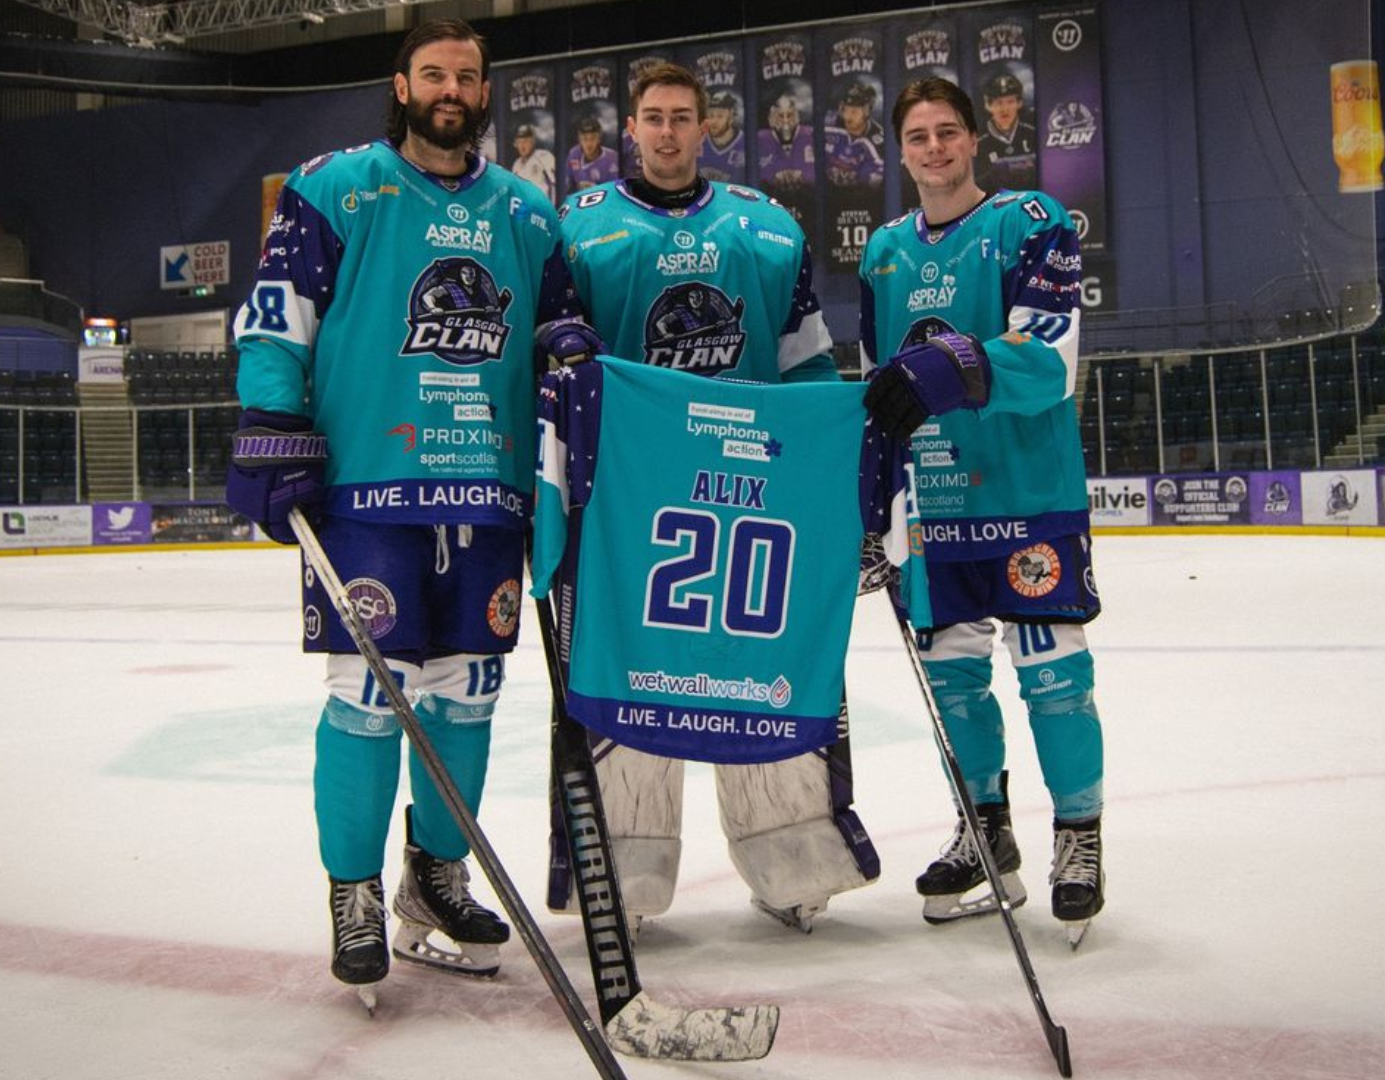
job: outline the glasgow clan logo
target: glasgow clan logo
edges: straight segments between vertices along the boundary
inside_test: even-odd
[[[409,335],[401,350],[404,355],[432,354],[449,363],[465,366],[501,359],[510,330],[503,317],[513,298],[510,289],[498,289],[490,272],[474,259],[467,257],[436,259],[414,284],[410,297]]]

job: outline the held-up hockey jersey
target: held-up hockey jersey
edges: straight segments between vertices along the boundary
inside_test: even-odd
[[[589,728],[626,746],[665,756],[730,763],[781,760],[836,741],[846,648],[855,600],[861,540],[867,528],[884,534],[887,554],[897,566],[907,558],[903,463],[883,456],[885,443],[866,422],[861,383],[762,385],[705,379],[604,357],[545,376],[540,403],[540,457],[535,529],[534,594],[547,595],[558,567],[558,612],[568,656],[568,711]],[[921,566],[903,586],[917,602],[927,603]]]
[[[612,355],[701,375],[731,375],[763,382],[792,381],[794,368],[830,352],[831,342],[812,283],[811,262],[802,230],[786,210],[750,188],[714,183],[688,208],[671,212],[640,201],[620,181],[568,197],[560,212],[565,254],[580,296]],[[833,379],[837,374],[829,359],[825,366]]]
[[[930,229],[921,209],[885,225],[872,236],[860,267],[862,345],[869,363],[883,363],[906,346],[948,330],[979,337],[992,363],[993,383],[989,404],[979,411],[960,409],[926,420],[912,439],[914,487],[922,530],[916,536],[929,560],[959,561],[996,558],[1036,541],[1089,531],[1085,472],[1074,398],[1078,346],[1081,263],[1073,222],[1060,204],[1042,193],[1027,191],[996,194],[960,220],[940,230]]]
[[[328,513],[393,524],[463,522],[523,529],[528,521],[533,479],[534,324],[580,310],[559,251],[556,213],[533,187],[481,158],[459,180],[442,180],[415,167],[385,141],[317,157],[296,170],[284,187],[268,234],[254,289],[236,318],[240,400],[248,407],[308,416],[328,440]]]

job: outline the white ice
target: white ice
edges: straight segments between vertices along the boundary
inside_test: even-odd
[[[373,1020],[328,971],[330,932],[311,805],[312,736],[321,701],[321,662],[297,652],[296,552],[261,549],[0,558],[0,1077],[17,1080],[572,1078],[595,1073],[529,954],[516,937],[497,980],[482,982],[395,967]],[[997,683],[1010,725],[1011,790],[1030,901],[1016,916],[1049,1011],[1068,1031],[1075,1076],[1121,1080],[1341,1080],[1385,1077],[1385,920],[1381,920],[1385,800],[1385,541],[1368,537],[1099,536],[1095,552],[1106,612],[1090,629],[1105,729],[1107,906],[1075,954],[1047,910],[1050,810],[1007,662],[998,654]],[[652,997],[681,1006],[778,1001],[784,1017],[772,1054],[753,1064],[693,1065],[620,1058],[628,1077],[993,1079],[1057,1076],[1003,925],[994,918],[934,929],[923,924],[912,880],[950,833],[954,813],[888,603],[878,595],[861,600],[848,665],[858,809],[883,858],[879,882],[836,899],[806,937],[754,914],[719,836],[709,767],[689,767],[683,871],[674,908],[643,931],[638,972]],[[579,922],[544,909],[548,688],[532,619],[508,671],[481,823],[590,1012],[597,1012]],[[396,828],[385,875],[397,880],[402,836]]]

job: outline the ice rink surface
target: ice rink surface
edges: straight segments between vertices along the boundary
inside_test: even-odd
[[[321,704],[321,662],[297,652],[296,550],[259,549],[0,558],[0,1076],[8,1080],[380,1080],[584,1077],[593,1069],[522,943],[515,937],[493,982],[395,967],[373,1020],[329,973],[330,929],[311,806],[312,733]],[[1052,1017],[1068,1029],[1075,1076],[1121,1080],[1363,1080],[1385,1076],[1385,921],[1381,918],[1385,824],[1385,541],[1368,537],[1098,536],[1095,559],[1106,612],[1090,629],[1106,743],[1106,907],[1075,954],[1047,910],[1051,812],[1007,660],[999,653],[997,686],[1009,723],[1012,798],[1030,901],[1016,915]],[[858,809],[882,856],[880,881],[837,898],[806,937],[755,914],[724,850],[707,765],[689,766],[682,875],[674,908],[644,929],[637,952],[641,979],[653,998],[681,1006],[778,1001],[784,1014],[774,1051],[759,1063],[691,1065],[620,1058],[628,1076],[775,1080],[1056,1077],[1003,925],[994,918],[939,928],[924,925],[912,881],[950,834],[954,813],[888,603],[879,595],[860,600],[847,668]],[[535,625],[527,622],[500,703],[482,825],[593,1015],[597,1012],[579,922],[544,909],[548,689]],[[402,824],[395,826],[385,877],[392,893],[401,862]]]

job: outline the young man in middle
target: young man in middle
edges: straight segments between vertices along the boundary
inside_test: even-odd
[[[838,379],[829,336],[813,286],[811,260],[803,232],[789,212],[757,190],[709,181],[697,171],[706,125],[708,94],[691,71],[662,63],[647,70],[635,85],[627,128],[641,151],[641,174],[572,194],[560,209],[563,248],[592,325],[615,357],[702,375],[772,383]],[[807,932],[832,895],[873,882],[880,868],[872,843],[854,812],[844,702],[838,742],[824,750],[773,763],[715,766],[720,815],[733,863],[751,890],[752,904],[789,926]],[[602,740],[593,747],[627,914],[635,921],[665,912],[672,902],[680,859],[684,764]],[[549,906],[575,912],[563,839],[555,822]]]

